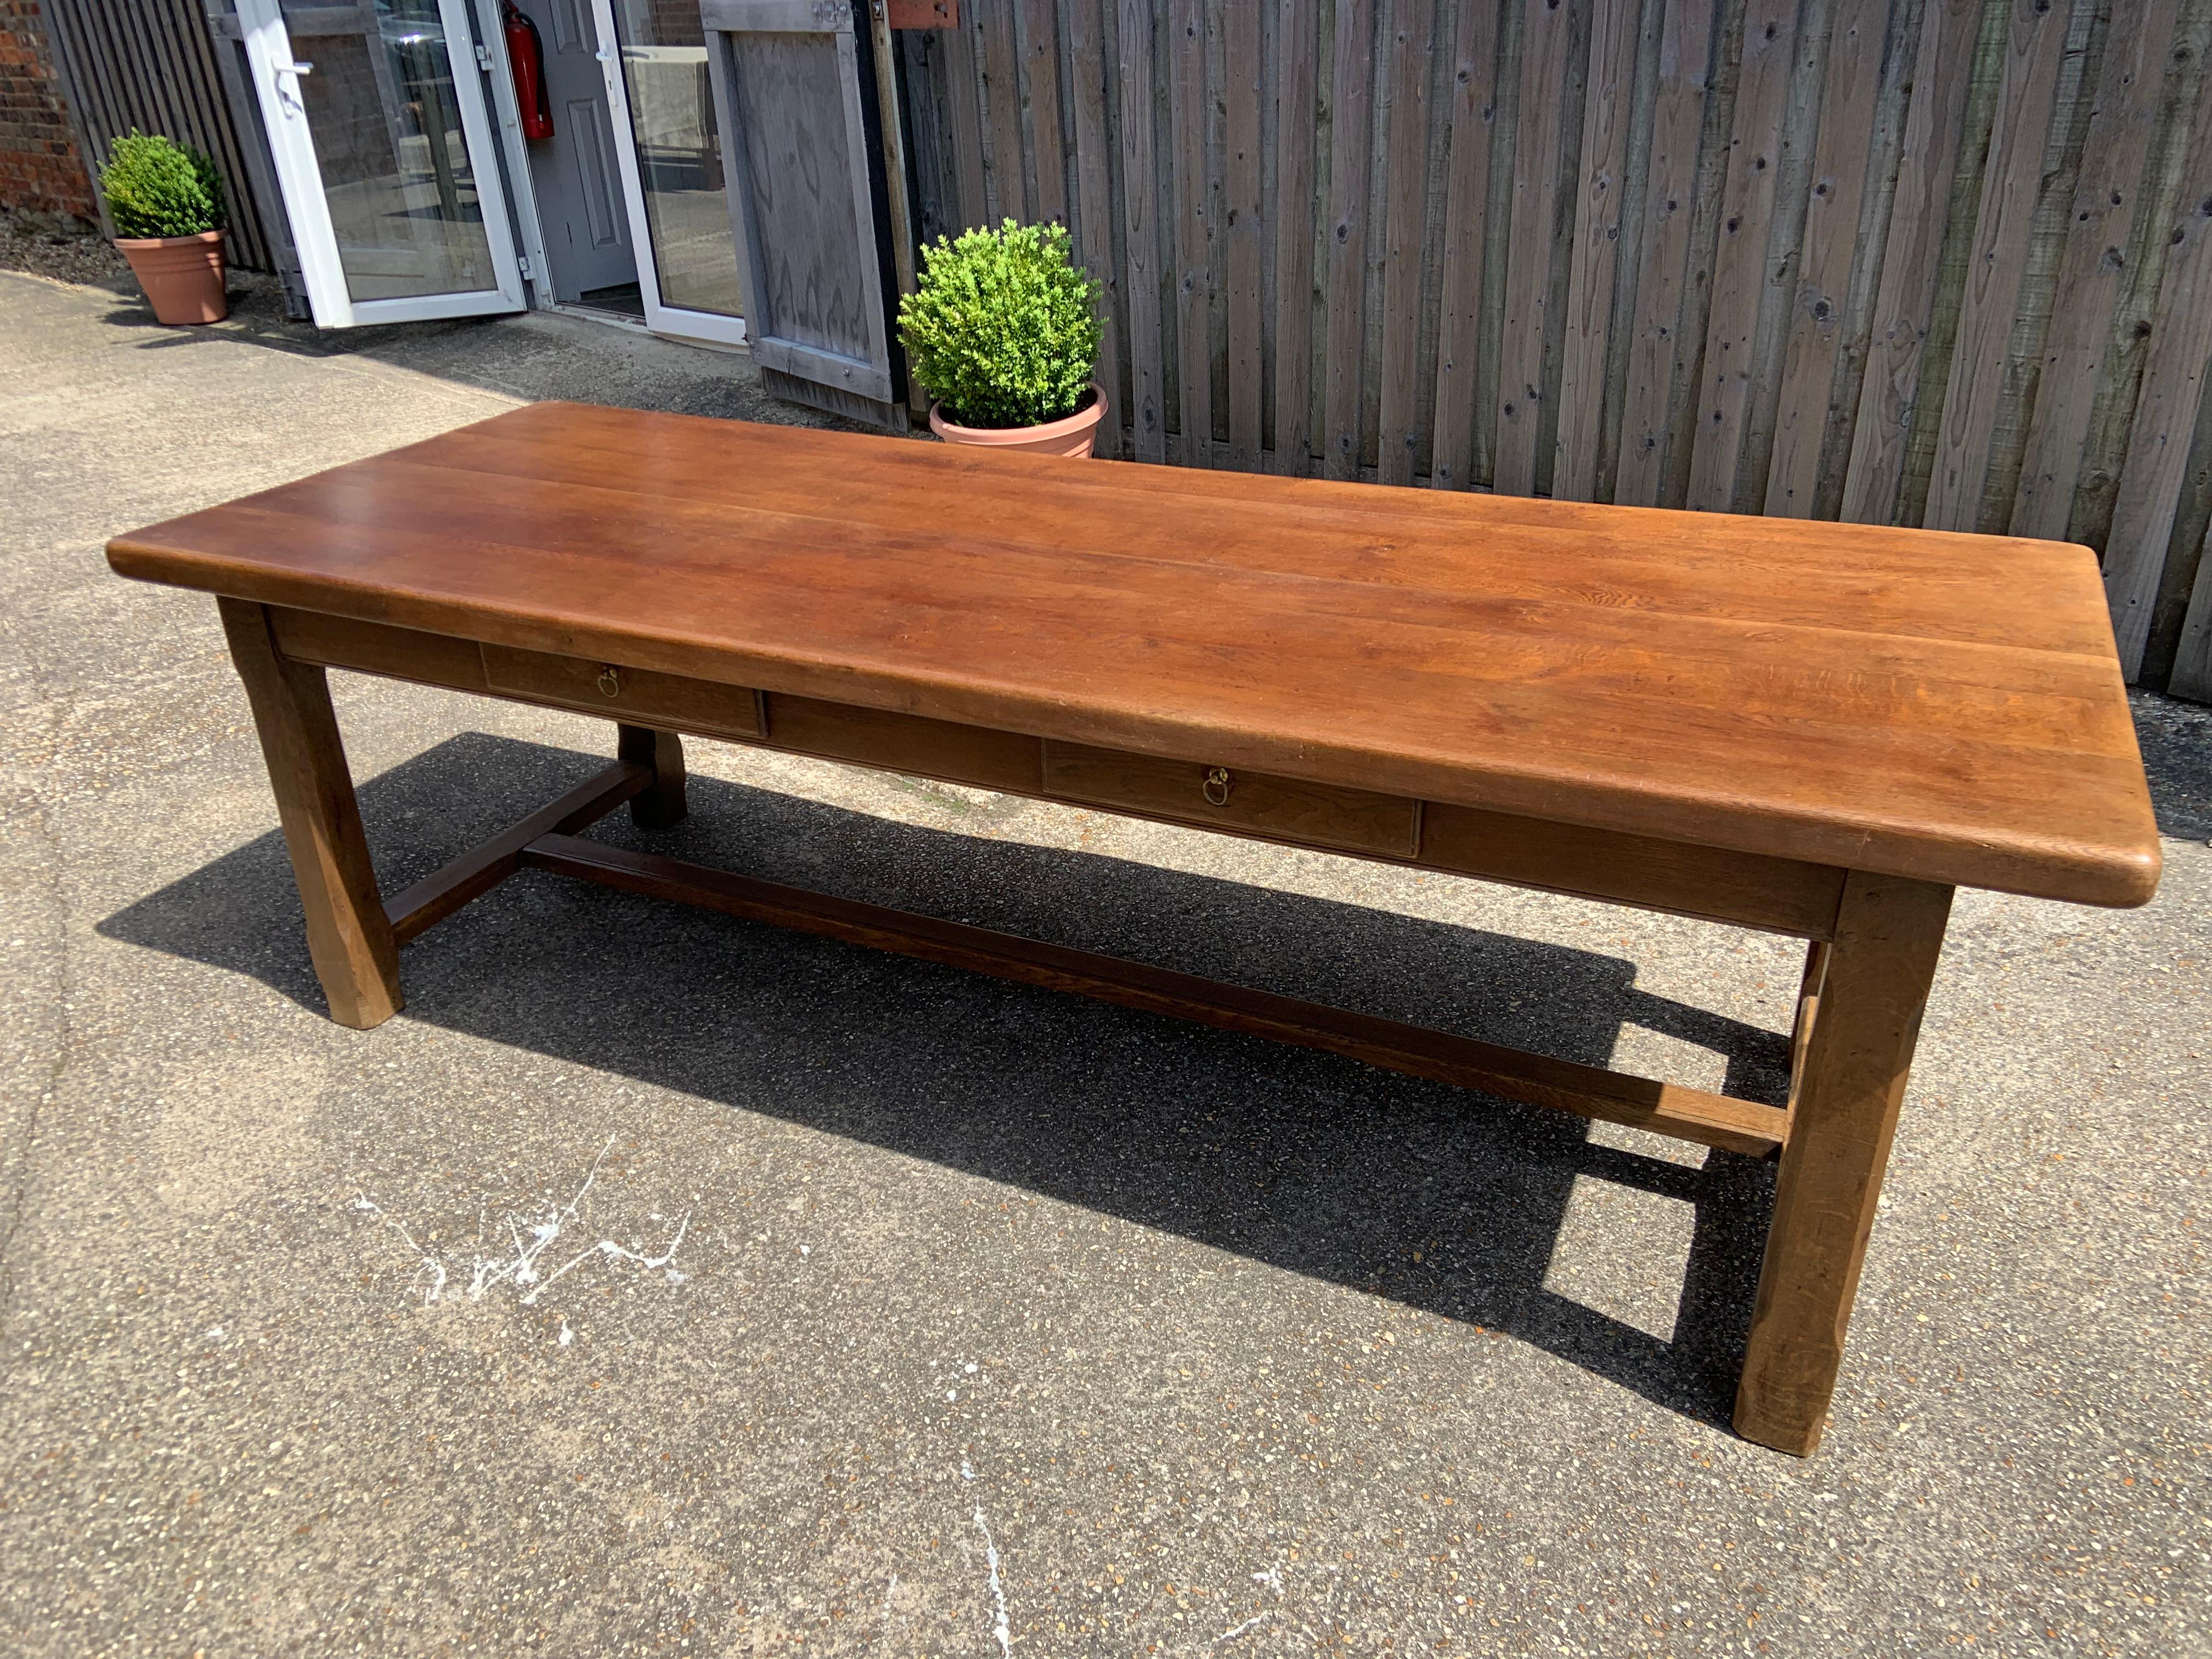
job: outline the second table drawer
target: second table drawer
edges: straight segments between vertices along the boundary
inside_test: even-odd
[[[1419,851],[1419,803],[1416,800],[1234,769],[1225,769],[1049,740],[1044,745],[1043,791],[1054,798],[1308,844],[1412,859]]]
[[[598,661],[485,644],[482,650],[489,689],[534,701],[552,702],[629,722],[715,735],[757,738],[763,732],[758,693],[751,689]]]

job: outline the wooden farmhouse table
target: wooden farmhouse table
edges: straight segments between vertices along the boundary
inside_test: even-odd
[[[331,1017],[368,1029],[401,1008],[398,948],[520,868],[546,870],[1225,1027],[1779,1162],[1773,1213],[1734,1419],[1744,1437],[1802,1455],[1818,1443],[1953,890],[1960,884],[2106,907],[2142,904],[2160,878],[2159,844],[2094,555],[2081,546],[1765,518],[1737,518],[1010,454],[841,434],[547,403],[114,539],[107,555],[122,575],[214,592],[253,711]],[[1669,1085],[596,843],[577,832],[623,801],[648,830],[685,813],[681,732],[1704,919],[1808,939],[1786,1109]],[[325,682],[330,666],[602,715],[617,722],[617,764],[410,889],[380,896]]]

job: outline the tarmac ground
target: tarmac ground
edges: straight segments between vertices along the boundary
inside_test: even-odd
[[[2137,698],[2167,857],[2157,900],[2125,914],[1962,893],[1926,1027],[1825,1446],[1803,1462],[1738,1441],[1726,1423],[1771,1185],[1765,1165],[1133,1012],[530,874],[511,880],[406,951],[407,1012],[369,1034],[325,1020],[247,712],[206,599],[113,578],[105,538],[547,396],[799,420],[761,396],[750,362],[555,316],[322,337],[280,319],[264,288],[219,328],[160,330],[130,291],[0,273],[0,1650],[23,1656],[427,1654],[984,1656],[2208,1654],[2206,1202],[2212,1152],[2212,709]],[[1692,1083],[1774,1095],[1802,955],[1788,940],[694,741],[690,819],[650,843],[713,863]],[[386,889],[413,878],[605,763],[603,723],[337,675],[338,707]]]

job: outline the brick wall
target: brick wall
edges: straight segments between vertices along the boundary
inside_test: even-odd
[[[0,0],[0,210],[16,210],[42,215],[64,214],[89,222],[96,222],[96,209],[88,171],[75,139],[52,58],[40,0]]]

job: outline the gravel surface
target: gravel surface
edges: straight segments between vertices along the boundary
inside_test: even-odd
[[[18,271],[75,285],[109,286],[118,279],[128,280],[128,264],[107,240],[98,236],[67,234],[32,229],[11,216],[0,214],[0,270]]]
[[[407,950],[407,1012],[370,1034],[324,1018],[249,720],[206,599],[114,580],[99,553],[107,535],[471,421],[546,392],[771,416],[747,363],[554,318],[319,338],[249,303],[234,326],[161,331],[113,295],[0,276],[0,1650],[12,1655],[1131,1656],[1364,1655],[2193,1656],[2209,1652],[2205,1190],[2212,1160],[2212,791],[2203,712],[2137,700],[2169,840],[2160,896],[2126,914],[1962,894],[1927,1022],[1826,1445],[1804,1462],[1737,1441],[1726,1419],[1771,1188],[1767,1167],[1197,1028],[532,874],[507,883]],[[690,744],[692,817],[650,844],[732,867],[1711,1086],[1773,1095],[1802,957],[1787,941],[703,743]],[[335,690],[383,879],[402,884],[603,764],[611,734],[596,721],[341,675]]]

